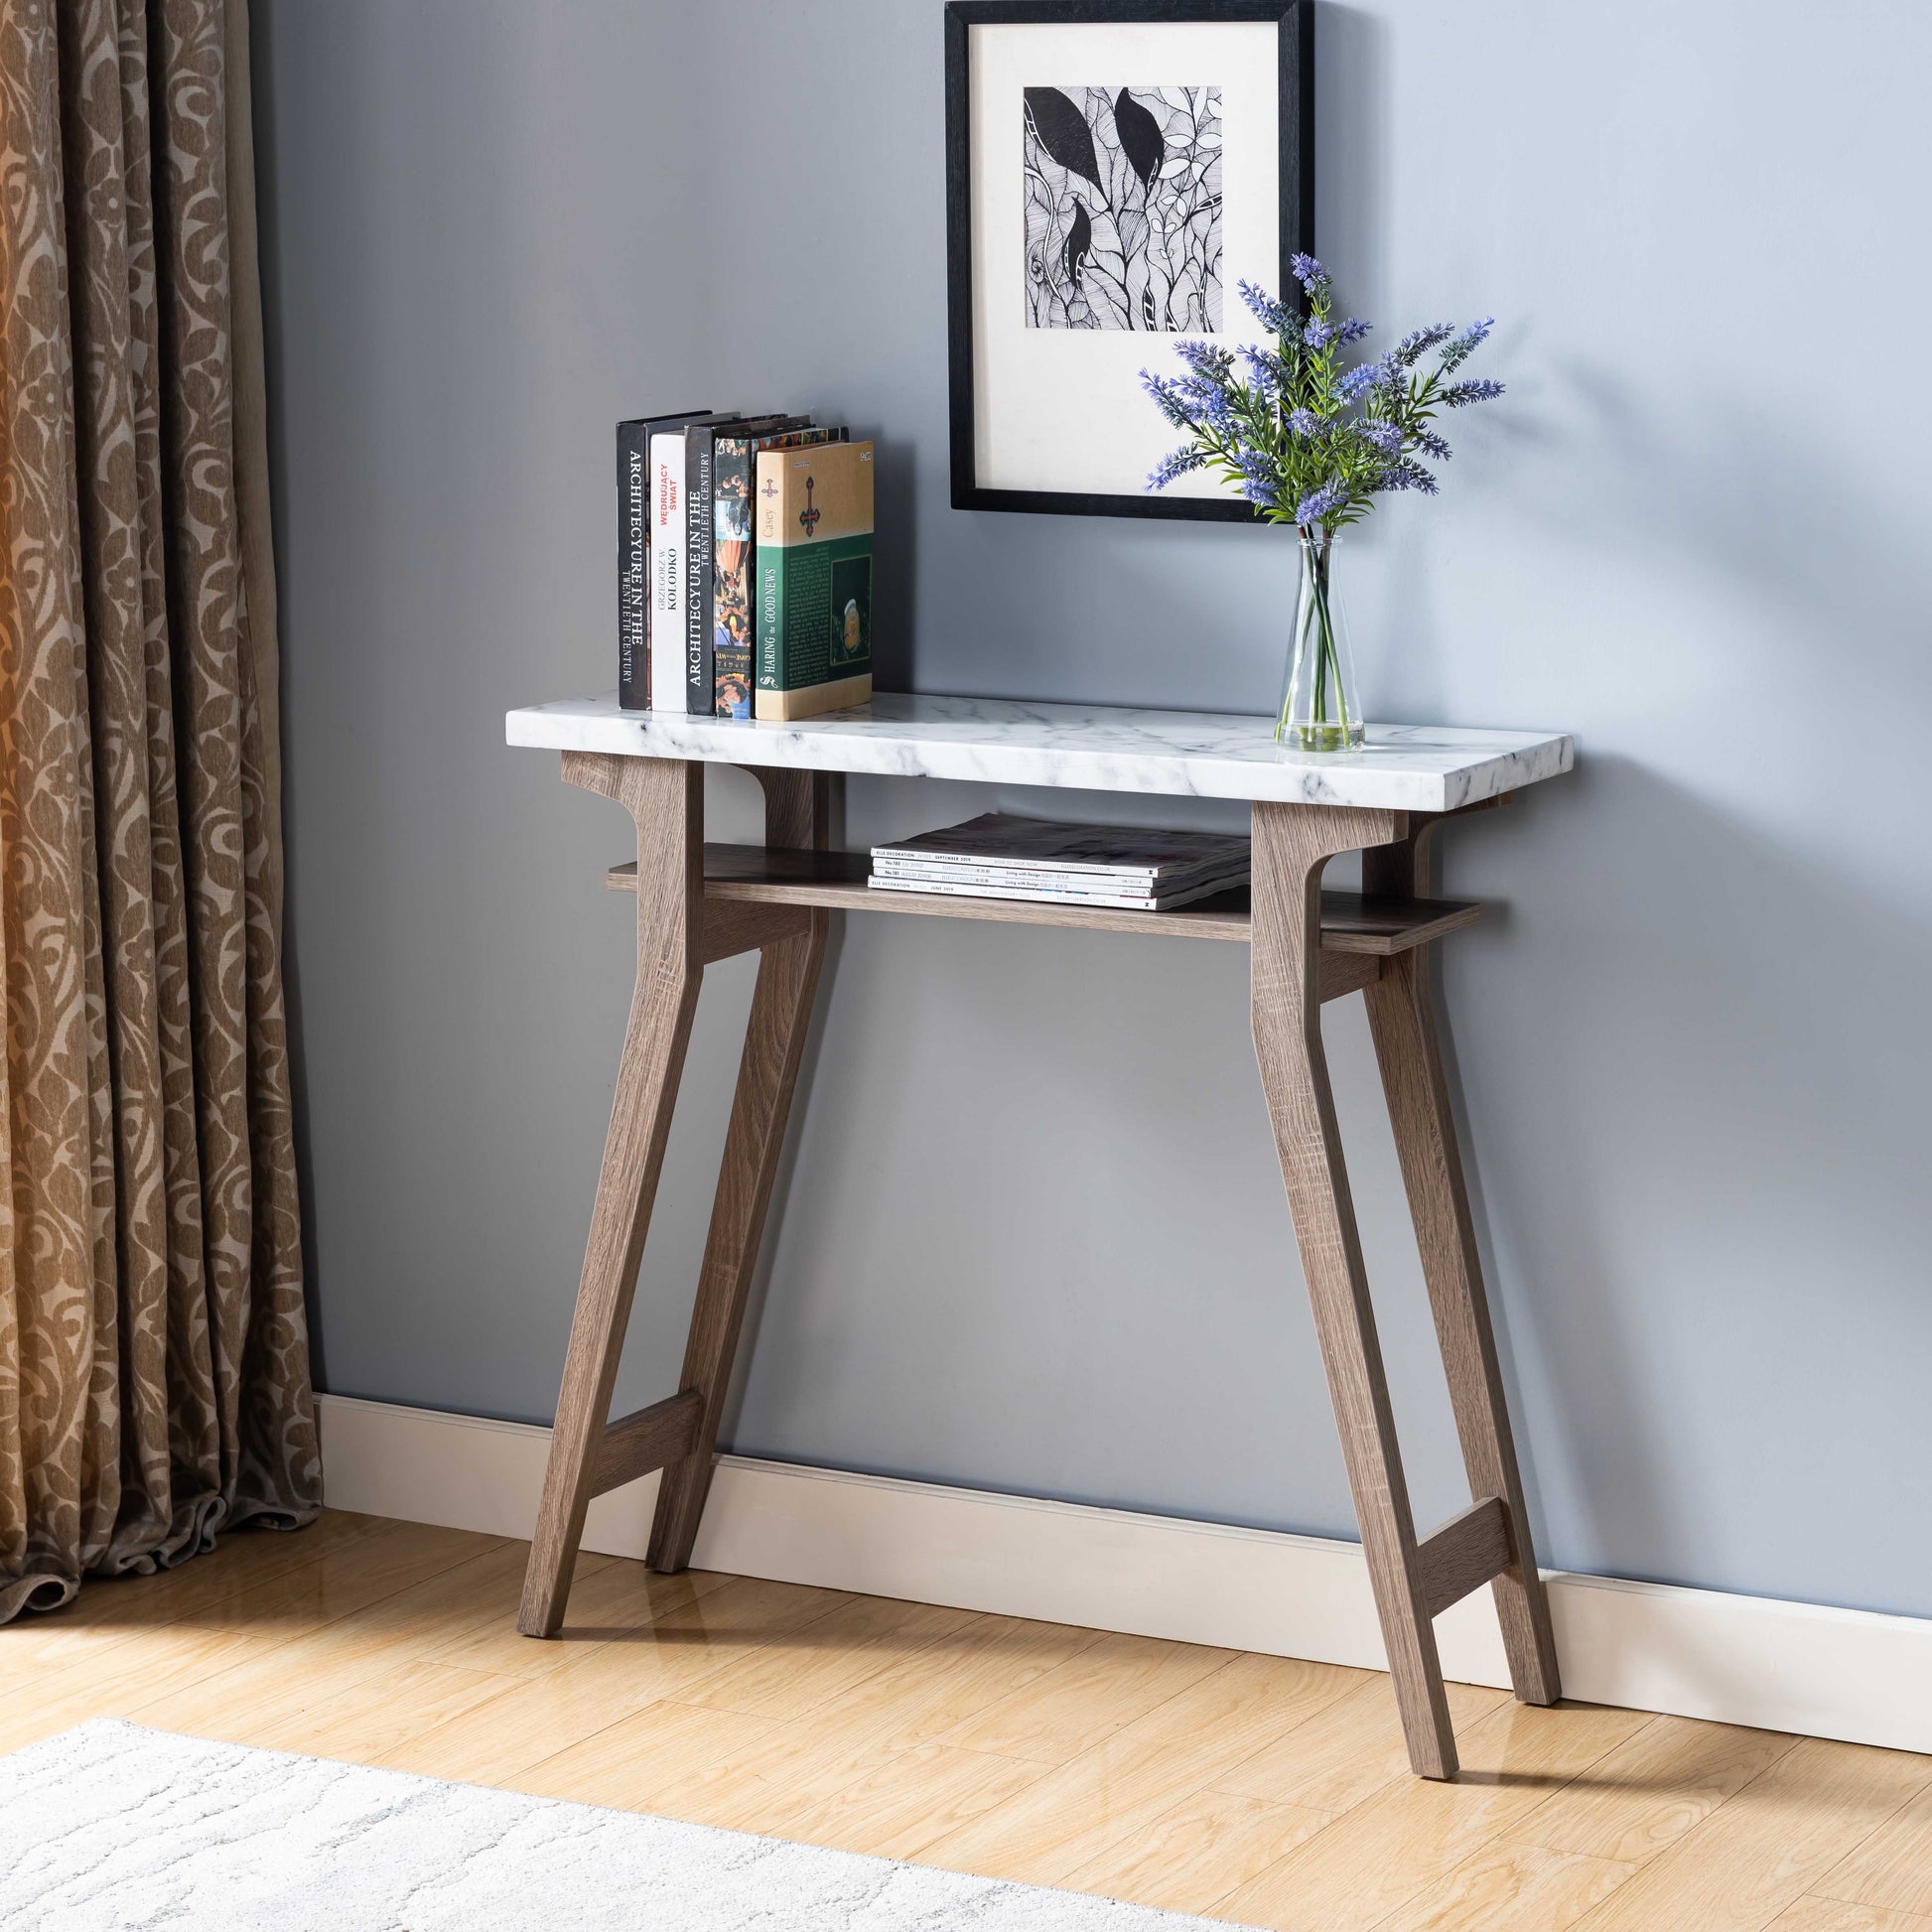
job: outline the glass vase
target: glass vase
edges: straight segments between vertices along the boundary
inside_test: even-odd
[[[1275,736],[1279,746],[1297,752],[1339,752],[1361,748],[1365,736],[1344,607],[1332,579],[1337,537],[1316,528],[1300,532],[1300,575],[1287,676]]]

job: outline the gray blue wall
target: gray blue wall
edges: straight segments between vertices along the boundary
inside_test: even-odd
[[[1319,242],[1352,306],[1392,327],[1492,311],[1508,402],[1467,425],[1442,501],[1396,501],[1351,545],[1347,584],[1371,716],[1576,732],[1580,770],[1448,839],[1447,887],[1497,900],[1495,918],[1444,952],[1481,1221],[1545,1561],[1581,1570],[1932,1614],[1932,1213],[1924,1172],[1932,897],[1924,799],[1932,688],[1932,422],[1913,339],[1928,313],[1923,90],[1932,15],[1904,5],[1642,0],[1613,11],[1527,0],[1384,0],[1319,15]],[[630,979],[630,905],[598,884],[627,843],[618,810],[560,785],[552,756],[503,749],[504,708],[613,684],[612,421],[689,401],[808,406],[880,438],[883,683],[929,690],[1263,711],[1278,683],[1291,560],[1273,532],[955,513],[947,506],[941,69],[938,0],[521,5],[520,0],[256,0],[284,623],[291,953],[301,1035],[313,1291],[326,1388],[404,1403],[545,1420],[556,1388]],[[854,919],[839,944],[730,1444],[741,1451],[1322,1534],[1353,1525],[1252,1061],[1238,949],[933,921]],[[1421,1516],[1465,1500],[1357,1002],[1326,1021]],[[750,979],[742,960],[708,976],[619,1403],[672,1391]],[[853,842],[984,808],[966,788],[854,782]],[[750,781],[713,774],[713,826],[752,830]]]

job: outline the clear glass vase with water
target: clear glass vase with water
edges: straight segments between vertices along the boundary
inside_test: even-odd
[[[1303,752],[1341,752],[1361,748],[1365,735],[1356,683],[1345,610],[1332,578],[1338,537],[1316,526],[1299,532],[1300,572],[1287,672],[1275,737],[1283,748]]]

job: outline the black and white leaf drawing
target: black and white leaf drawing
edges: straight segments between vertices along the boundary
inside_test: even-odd
[[[1024,169],[1028,327],[1056,329],[1137,329],[1165,333],[1217,332],[1221,322],[1221,134],[1219,86],[1088,86],[1025,88]]]
[[[1114,117],[1122,148],[1145,192],[1160,171],[1165,155],[1165,141],[1160,121],[1123,87],[1114,101]]]
[[[1101,181],[1092,133],[1078,106],[1061,90],[1049,87],[1024,89],[1030,140],[1063,170],[1080,175],[1099,188]]]
[[[1091,227],[1089,213],[1076,197],[1074,203],[1074,214],[1061,255],[1061,265],[1066,281],[1077,288],[1083,263],[1091,244]]]

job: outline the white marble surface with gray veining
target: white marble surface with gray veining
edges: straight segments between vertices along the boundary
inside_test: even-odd
[[[1562,773],[1573,765],[1573,741],[1561,734],[1421,726],[1370,726],[1363,751],[1318,756],[1277,748],[1270,717],[883,693],[865,707],[791,723],[758,723],[620,709],[613,698],[566,700],[509,711],[506,740],[513,746],[1023,785],[1426,811],[1451,810]]]

